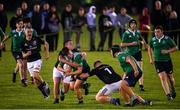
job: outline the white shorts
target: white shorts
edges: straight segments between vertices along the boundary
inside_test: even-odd
[[[69,84],[71,81],[71,76],[66,76],[63,81],[65,83]]]
[[[27,62],[27,67],[31,77],[32,77],[34,72],[38,72],[39,73],[41,69],[42,60],[40,59],[32,62]]]
[[[53,69],[53,78],[58,77],[64,79],[64,77],[65,77],[63,72],[58,70],[55,66]]]
[[[101,93],[105,95],[110,95],[112,92],[119,91],[121,85],[121,81],[116,82],[111,84],[106,84],[103,88],[99,90],[99,93]]]

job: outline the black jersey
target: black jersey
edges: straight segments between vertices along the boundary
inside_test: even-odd
[[[111,66],[104,64],[103,64],[98,67],[92,70],[89,74],[90,76],[95,75],[106,84],[109,84],[117,82],[121,80],[122,80],[121,76],[116,73]]]
[[[29,41],[25,40],[22,46],[22,51],[26,53],[27,51],[31,51],[31,55],[29,57],[28,55],[27,61],[30,62],[37,61],[35,60],[41,59],[40,50],[41,50],[40,47],[41,49],[41,44],[44,44],[45,42],[39,38],[38,37],[34,37]]]

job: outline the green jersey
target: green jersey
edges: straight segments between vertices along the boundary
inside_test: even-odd
[[[134,74],[134,70],[130,63],[127,63],[126,60],[127,56],[131,57],[134,61],[136,64],[138,68],[138,71],[141,72],[142,72],[142,71],[136,60],[126,52],[121,52],[118,56],[118,60],[124,72],[126,72],[128,74],[133,72]]]
[[[74,54],[73,52],[74,56],[73,61],[80,65],[84,68],[89,68],[89,66],[85,59],[84,60],[82,56],[79,52],[75,52]],[[75,68],[74,70],[76,70]]]
[[[128,43],[137,42],[138,44],[134,46],[130,46],[126,47],[127,52],[131,55],[135,55],[136,53],[140,51],[140,41],[142,41],[142,37],[141,34],[139,30],[135,30],[133,33],[131,30],[128,30],[124,32],[122,39],[122,43]]]
[[[157,61],[167,61],[171,59],[170,56],[169,52],[168,54],[161,54],[162,49],[163,50],[166,50],[171,48],[176,47],[176,45],[174,41],[169,37],[167,36],[163,36],[163,37],[159,39],[155,37],[152,38],[150,42],[150,46],[153,50],[154,56],[154,60]]]
[[[9,34],[8,36],[12,39],[12,43],[11,48],[12,52],[21,52],[21,46],[24,40],[25,36],[23,31],[21,31],[17,32],[16,30],[12,30]]]

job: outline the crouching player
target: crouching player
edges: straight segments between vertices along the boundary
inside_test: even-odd
[[[121,47],[120,49],[119,45],[116,45],[112,46],[111,52],[113,56],[113,57],[117,57],[120,64],[122,68],[125,73],[124,74],[124,78],[122,79],[126,81],[122,83],[122,85],[126,85],[127,86],[122,86],[121,89],[123,89],[127,92],[123,92],[122,95],[125,97],[126,105],[129,105],[130,101],[130,98],[132,101],[132,98],[126,93],[128,93],[127,90],[131,91],[133,90],[129,87],[134,87],[137,82],[142,75],[142,71],[136,60],[126,52],[121,52]],[[145,100],[140,97],[141,96],[136,95],[138,98],[138,100],[134,100],[133,102],[133,106],[135,104],[139,104],[139,103],[147,105],[152,105],[152,101],[148,100]]]
[[[32,28],[30,27],[26,27],[25,32],[25,39],[22,45],[22,49],[23,57],[26,58],[27,58],[27,65],[29,73],[32,75],[35,83],[44,96],[44,98],[48,98],[50,93],[50,90],[47,84],[47,83],[44,82],[40,75],[40,71],[42,62],[41,58],[40,51],[41,44],[43,44],[45,48],[45,56],[47,60],[49,56],[48,45],[48,44],[43,41],[39,38],[35,37],[32,37]]]

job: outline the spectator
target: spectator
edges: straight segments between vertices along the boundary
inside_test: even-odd
[[[64,11],[62,13],[61,17],[61,21],[63,29],[63,38],[64,36],[63,42],[65,42],[69,40],[71,40],[72,36],[72,30],[73,22],[72,9],[72,5],[71,4],[67,4],[65,7]]]
[[[172,6],[169,4],[168,3],[165,7],[164,12],[165,19],[165,23],[164,30],[167,31],[168,31],[168,26],[169,24],[168,23],[170,18],[170,14],[172,11]],[[165,34],[168,34],[168,32],[165,32]]]
[[[23,18],[29,18],[30,16],[30,11],[29,11],[27,2],[23,1],[21,5],[22,13]]]
[[[178,19],[176,11],[172,11],[170,14],[169,18],[167,22],[167,30],[168,32],[167,33],[170,38],[173,39],[177,46],[178,42],[178,32],[177,31],[179,26],[178,21],[177,17]]]
[[[84,8],[82,7],[80,7],[78,11],[78,14],[74,20],[74,24],[73,29],[75,31],[76,37],[76,48],[79,49],[80,49],[80,35],[82,32],[82,26],[86,23],[85,12]]]
[[[33,29],[35,29],[36,30],[38,35],[41,35],[42,33],[42,21],[43,17],[40,11],[40,5],[39,4],[35,4],[33,7],[33,11],[31,13],[31,22]]]
[[[96,13],[95,15],[96,11],[96,7],[95,6],[91,6],[89,10],[89,11],[86,16],[88,28],[88,30],[90,33],[90,51],[95,51],[95,41],[96,27]]]
[[[60,26],[60,19],[56,10],[56,6],[54,4],[52,7],[51,5],[51,10],[49,14],[48,21],[48,29],[49,27],[48,31],[49,30],[51,34],[47,36],[46,42],[47,41],[49,45],[49,51],[52,51],[57,50],[58,45],[58,41]]]
[[[3,32],[6,32],[7,23],[8,23],[7,15],[4,9],[4,6],[1,2],[0,5],[0,25],[1,27]]]
[[[103,8],[102,13],[99,18],[98,25],[99,26],[100,40],[98,47],[97,51],[98,50],[99,51],[103,51],[104,45],[104,44],[106,40],[107,35],[112,28],[112,23],[111,19],[107,14],[107,9],[105,8]]]
[[[119,31],[120,39],[122,39],[122,36],[124,32],[125,32],[128,27],[128,25],[129,21],[133,18],[127,14],[127,12],[126,7],[125,9],[124,7],[120,9],[120,14],[118,14],[116,21],[117,24],[119,28]]]
[[[42,30],[43,35],[44,34],[48,34],[49,33],[47,19],[48,21],[49,11],[49,4],[48,3],[44,3],[43,5],[43,9],[41,13],[42,13],[42,19],[43,17],[42,22],[42,29],[41,27]],[[47,36],[46,37],[47,39]]]
[[[148,44],[148,36],[149,32],[147,31],[150,31],[150,17],[148,8],[144,7],[146,8],[143,8],[142,13],[139,17],[138,20],[139,18],[139,29],[142,31],[141,34],[143,37],[146,43]]]
[[[0,4],[0,26],[3,32],[5,33],[6,32],[7,22],[8,24],[8,19],[5,11],[4,10],[4,6],[1,2]],[[4,35],[3,37],[2,35],[1,40],[4,39]],[[5,45],[2,50],[5,51]]]
[[[152,13],[151,16],[151,23],[153,26],[153,30],[156,26],[160,25],[164,27],[165,21],[165,16],[163,12],[161,3],[159,0],[155,2],[155,8]]]
[[[117,14],[115,12],[115,7],[114,6],[110,7],[110,9],[108,15],[111,19],[112,23],[112,27],[110,28],[112,28],[109,32],[109,40],[108,45],[109,49],[111,49],[113,40],[113,35],[115,30],[116,22]]]
[[[10,24],[11,30],[15,30],[16,28],[16,21],[21,18],[22,18],[22,9],[21,8],[17,8],[15,16],[13,16],[10,20]]]

